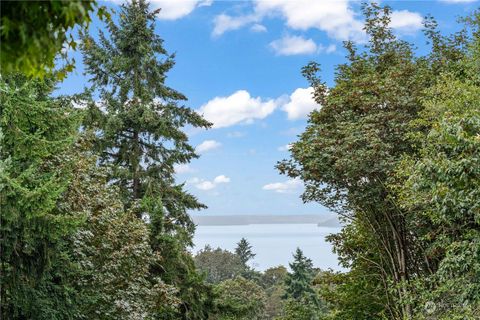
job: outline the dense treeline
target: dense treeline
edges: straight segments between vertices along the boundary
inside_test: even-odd
[[[480,12],[476,13],[464,21],[466,28],[448,38],[440,34],[433,19],[426,19],[425,32],[431,45],[431,52],[425,56],[416,56],[410,44],[397,38],[389,27],[391,9],[373,4],[363,7],[366,18],[365,30],[370,38],[368,44],[361,50],[348,41],[345,46],[348,51],[348,62],[338,66],[334,85],[328,88],[318,76],[319,64],[311,63],[302,70],[313,88],[315,100],[323,107],[310,115],[308,127],[291,149],[292,159],[279,162],[278,167],[282,173],[302,179],[306,185],[303,200],[320,202],[338,212],[344,223],[342,231],[329,237],[343,265],[351,271],[322,279],[326,289],[324,297],[330,304],[330,319],[477,319],[480,315],[479,265],[480,257],[480,173],[479,169],[480,149]]]
[[[320,295],[321,284],[317,280],[332,272],[326,272],[314,267],[311,260],[305,256],[299,248],[293,255],[293,261],[289,264],[290,272],[283,266],[272,267],[262,272],[257,271],[248,264],[255,255],[252,248],[246,239],[242,238],[238,243],[234,253],[220,248],[213,249],[208,245],[197,253],[194,258],[198,269],[205,275],[207,280],[213,287],[213,307],[209,315],[209,319],[245,319],[307,320],[323,318],[327,313],[327,305]]]
[[[193,257],[189,251],[195,227],[187,212],[206,207],[174,180],[174,164],[185,164],[198,157],[183,130],[185,126],[208,128],[212,125],[194,111],[181,105],[187,97],[164,84],[168,72],[174,65],[174,56],[167,53],[159,36],[154,32],[155,14],[144,0],[122,4],[120,12],[111,18],[101,7],[96,14],[104,18],[105,30],[95,37],[83,29],[80,44],[90,88],[76,96],[53,96],[55,88],[73,63],[54,68],[54,61],[75,25],[89,22],[95,3],[91,1],[40,2],[35,4],[2,2],[1,76],[0,83],[0,314],[2,319],[296,319],[479,319],[480,311],[480,12],[463,20],[464,29],[448,37],[439,33],[434,18],[425,19],[425,34],[431,46],[430,53],[419,57],[411,44],[397,38],[389,26],[391,9],[373,4],[364,5],[368,43],[360,47],[346,41],[347,63],[338,66],[334,85],[328,88],[318,76],[321,67],[313,62],[302,69],[321,108],[310,115],[308,127],[291,149],[291,158],[278,163],[280,172],[305,181],[304,201],[316,201],[338,212],[344,224],[341,232],[328,237],[348,273],[317,270],[299,249],[295,252],[289,271],[282,265],[259,273],[247,264],[255,255],[246,239],[242,239],[234,252],[206,247]],[[19,22],[14,12],[21,12],[29,18]],[[18,30],[24,30],[21,37],[13,36]]]
[[[183,95],[165,85],[166,74],[174,65],[173,57],[164,50],[161,39],[154,32],[155,12],[150,12],[146,1],[135,1],[121,6],[121,10],[115,18],[105,19],[106,29],[96,40],[85,31],[81,32],[81,45],[87,77],[91,80],[88,92],[74,96],[52,97],[58,74],[49,70],[51,51],[35,47],[30,60],[16,62],[7,49],[2,55],[1,104],[1,257],[1,316],[6,319],[202,319],[208,318],[212,296],[211,289],[197,271],[188,249],[192,244],[194,225],[186,211],[206,207],[174,181],[174,165],[188,162],[197,156],[182,129],[185,125],[207,128],[211,125],[194,111],[182,106]],[[88,23],[92,2],[67,3],[46,2],[32,5],[41,12],[55,10],[67,15],[79,9],[83,15],[76,20],[61,16],[67,21],[62,26],[46,24],[47,30],[39,28],[30,41],[40,36],[58,52],[58,42],[66,40],[65,31],[81,19]],[[2,48],[24,46],[6,36],[2,31]],[[2,14],[2,30],[12,25],[6,9]],[[51,38],[50,28],[58,28],[57,38]],[[43,77],[26,78],[31,74]]]

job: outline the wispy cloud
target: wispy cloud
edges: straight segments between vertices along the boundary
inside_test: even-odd
[[[263,32],[267,32],[267,28],[264,25],[256,23],[257,24],[252,25],[250,28],[251,31],[255,32],[259,32],[259,33]]]
[[[188,164],[178,164],[174,165],[175,174],[181,174],[192,173],[196,171]]]
[[[196,152],[200,153],[200,154],[216,149],[220,148],[222,144],[220,142],[213,140],[205,140],[195,148]]]
[[[230,178],[224,175],[220,175],[211,180],[207,180],[196,178],[190,179],[187,183],[191,184],[200,190],[207,191],[215,189],[218,185],[223,184],[229,183],[231,181]]]
[[[314,41],[311,39],[306,39],[300,36],[286,36],[280,39],[272,41],[269,45],[275,52],[278,55],[283,55],[287,56],[294,55],[307,54],[311,54],[317,52],[318,48]]]
[[[267,184],[262,187],[263,190],[273,191],[279,193],[288,193],[296,191],[300,188],[303,184],[300,179],[290,179],[284,182],[279,182]]]
[[[210,6],[213,2],[212,0],[154,0],[150,2],[153,9],[162,8],[157,17],[162,20],[176,20],[184,17],[190,14],[197,8],[206,6]]]

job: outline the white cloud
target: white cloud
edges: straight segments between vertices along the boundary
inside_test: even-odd
[[[215,188],[220,184],[230,183],[230,178],[224,175],[219,175],[212,180],[214,181],[205,180],[197,178],[194,178],[188,181],[191,185],[192,184],[198,189],[205,191],[211,190]]]
[[[224,14],[217,16],[214,21],[215,26],[213,32],[214,36],[219,36],[225,32],[238,29],[250,24],[259,24],[265,17],[279,17],[284,20],[287,27],[293,30],[301,30],[316,29],[324,32],[331,38],[337,40],[351,40],[359,42],[365,41],[366,37],[363,27],[363,23],[359,13],[355,12],[351,6],[352,0],[336,0],[332,1],[322,0],[256,0],[253,6],[253,11],[249,14],[237,16],[231,16]],[[405,10],[392,12],[392,27],[404,32],[412,32],[418,30],[421,23],[421,18],[419,14]],[[471,0],[443,0],[447,2],[468,2]]]
[[[288,27],[295,30],[306,30],[311,28],[315,28],[326,32],[330,37],[340,40],[348,40],[346,39],[358,40],[364,37],[362,29],[363,25],[360,21],[356,19],[356,15],[350,7],[348,0],[325,1],[295,0],[255,0],[253,13],[248,15],[233,17],[223,14],[217,17],[214,22],[215,26],[213,34],[217,36],[222,34],[227,31],[238,29],[251,23],[259,23],[264,17],[271,16],[279,16],[285,20]]]
[[[198,112],[201,114],[209,121],[213,123],[213,128],[220,128],[245,123],[250,123],[257,119],[263,119],[272,113],[277,108],[280,103],[280,100],[262,100],[260,97],[254,98],[250,96],[249,92],[244,90],[240,90],[227,97],[216,97],[199,108]]]
[[[267,28],[264,25],[256,23],[257,24],[252,25],[250,29],[251,31],[256,32],[267,32]]]
[[[422,28],[423,26],[423,19],[420,14],[415,12],[411,12],[407,10],[402,10],[400,11],[393,11],[391,17],[391,21],[390,26],[394,29],[398,30],[399,32],[406,33],[413,33]]]
[[[315,28],[325,32],[332,38],[340,40],[346,40],[350,39],[357,40],[363,37],[363,33],[362,29],[363,25],[360,21],[356,19],[354,11],[349,6],[349,0],[323,1],[318,1],[300,0],[296,1],[286,0],[257,0],[255,10],[258,14],[263,16],[277,14],[281,16],[286,22],[287,26],[295,30],[307,30],[311,28]]]
[[[196,8],[204,6],[210,6],[213,1],[211,0],[154,0],[150,2],[153,9],[162,8],[157,17],[162,20],[174,20],[185,17],[191,13]]]
[[[241,28],[248,24],[250,24],[259,20],[257,16],[253,15],[249,15],[234,17],[224,14],[220,14],[214,18],[214,28],[212,32],[213,36],[219,36],[228,31],[236,30]]]
[[[270,47],[274,50],[277,55],[283,55],[290,56],[288,55],[311,54],[317,52],[317,46],[312,39],[306,39],[300,36],[286,36],[270,43]]]
[[[278,193],[288,193],[293,192],[299,189],[302,185],[302,183],[300,179],[290,179],[284,182],[271,183],[263,186],[262,190],[274,191]]]
[[[225,176],[226,175],[220,175],[216,177],[215,178],[213,182],[216,184],[223,183],[228,183],[230,182],[230,178]]]
[[[194,149],[199,153],[205,153],[205,152],[219,148],[222,144],[214,140],[205,140]]]
[[[294,91],[290,96],[289,102],[282,106],[282,110],[287,112],[287,116],[289,120],[295,120],[307,117],[309,113],[315,109],[320,108],[320,105],[316,103],[313,99],[313,90],[310,86],[309,88],[299,88]]]
[[[217,186],[212,182],[210,181],[202,181],[195,185],[195,187],[201,190],[205,190],[204,191],[213,189]]]
[[[281,146],[277,148],[277,150],[282,152],[289,151],[291,149],[292,145],[293,144],[286,144],[288,145]]]
[[[176,164],[175,163],[174,168],[176,174],[180,174],[191,173],[195,171],[195,170],[192,169],[189,164]]]

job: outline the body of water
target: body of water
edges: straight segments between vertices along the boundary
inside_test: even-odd
[[[264,270],[270,267],[281,265],[288,267],[288,263],[292,260],[292,255],[297,247],[303,250],[304,254],[312,260],[315,266],[324,269],[344,270],[339,267],[336,255],[332,251],[332,245],[324,240],[328,234],[339,232],[340,228],[334,227],[320,227],[315,224],[250,224],[248,225],[197,226],[194,241],[195,246],[193,250],[195,253],[208,244],[213,248],[220,247],[228,250],[233,251],[238,241],[243,237],[247,239],[252,246],[256,256],[251,264],[258,270]]]

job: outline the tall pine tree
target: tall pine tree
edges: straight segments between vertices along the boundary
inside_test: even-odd
[[[98,92],[100,99],[89,106],[90,113],[86,125],[97,129],[96,147],[102,163],[113,168],[110,182],[120,188],[125,207],[136,212],[138,218],[145,218],[149,221],[152,248],[160,257],[159,263],[151,267],[152,275],[161,277],[166,282],[177,286],[180,293],[182,316],[189,319],[205,318],[204,306],[209,303],[201,292],[205,289],[201,279],[195,271],[193,260],[186,248],[192,244],[194,225],[186,211],[206,207],[183,189],[183,185],[176,184],[174,177],[174,165],[188,162],[197,156],[182,128],[187,125],[199,128],[207,128],[212,125],[194,111],[178,104],[187,99],[184,95],[165,85],[166,73],[174,66],[174,55],[168,55],[163,46],[163,41],[155,32],[155,16],[159,11],[149,11],[149,4],[143,0],[135,1],[122,5],[117,24],[113,19],[107,24],[108,35],[100,31],[98,43],[90,35],[82,34],[82,48],[85,66],[94,90]]]

